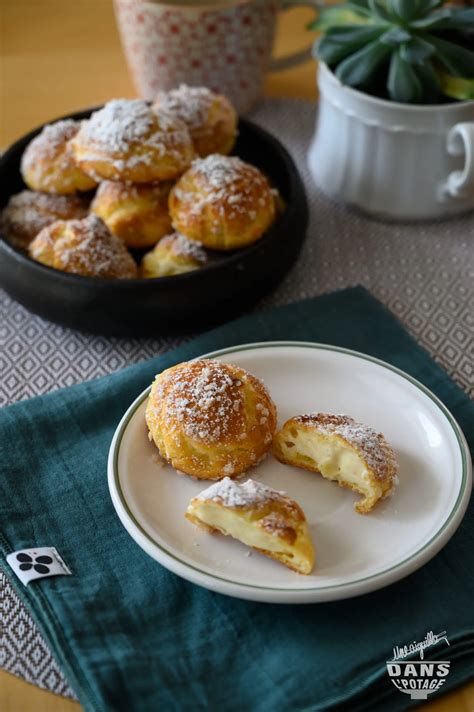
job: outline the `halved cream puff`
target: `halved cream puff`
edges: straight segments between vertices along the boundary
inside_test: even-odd
[[[202,492],[191,500],[185,515],[188,520],[210,532],[218,532],[230,536],[255,549],[266,556],[278,561],[296,572],[307,575],[311,573],[314,565],[315,555],[305,515],[300,506],[285,494],[259,482],[249,479],[243,485],[227,477]]]
[[[319,473],[327,479],[335,481],[340,485],[360,493],[363,497],[353,505],[357,512],[364,513],[371,511],[380,499],[389,496],[398,482],[398,467],[393,450],[382,434],[348,416],[315,413],[293,417],[288,420],[274,438],[273,445],[273,454],[281,462]]]

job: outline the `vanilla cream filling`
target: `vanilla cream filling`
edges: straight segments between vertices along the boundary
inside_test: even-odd
[[[288,438],[283,442],[283,446],[292,458],[292,449],[287,446],[286,442],[294,441],[298,456],[310,459],[312,465],[319,470],[325,478],[351,484],[362,493],[372,498],[378,488],[377,496],[382,496],[382,489],[373,485],[369,472],[362,458],[354,451],[337,438],[328,438],[312,431],[308,436],[302,433],[298,434],[297,438]]]
[[[206,524],[219,530],[222,534],[231,536],[250,546],[278,553],[286,557],[293,558],[293,554],[289,549],[285,549],[278,537],[268,534],[258,526],[258,522],[253,522],[245,517],[245,516],[211,501],[204,501],[197,504],[191,504],[188,508],[188,513],[195,516]]]

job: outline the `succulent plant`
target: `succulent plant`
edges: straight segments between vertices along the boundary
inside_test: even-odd
[[[401,103],[437,103],[454,99],[474,99],[474,9],[443,4],[443,0],[352,0],[342,4],[329,6],[321,10],[317,19],[310,27],[323,33],[315,45],[315,55],[332,69],[342,83]]]

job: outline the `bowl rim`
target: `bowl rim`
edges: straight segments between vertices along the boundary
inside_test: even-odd
[[[261,238],[248,245],[223,253],[225,257],[220,260],[211,262],[198,269],[176,275],[149,278],[113,279],[80,275],[59,270],[36,261],[10,243],[2,231],[0,222],[0,249],[9,253],[11,257],[31,269],[35,269],[60,282],[84,285],[105,286],[113,290],[127,290],[146,285],[155,286],[159,284],[163,286],[182,284],[194,280],[204,279],[211,273],[236,264],[244,257],[250,256],[267,241],[273,240],[275,227],[278,223],[279,230],[291,221],[293,200],[290,194],[284,213],[278,217]],[[285,167],[287,173],[291,176],[295,174],[301,180],[294,161],[286,148],[277,137],[251,120],[239,116],[238,129],[243,128],[257,134],[274,148]],[[4,169],[4,165],[18,148],[18,144],[31,141],[46,125],[67,119],[81,120],[86,119],[95,111],[100,110],[105,104],[101,104],[64,115],[41,124],[19,138],[7,148],[0,158],[0,177]],[[294,181],[289,180],[290,193],[294,193]],[[27,186],[23,190],[30,190]]]

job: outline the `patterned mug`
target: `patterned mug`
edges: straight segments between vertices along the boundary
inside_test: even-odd
[[[310,58],[310,47],[300,52],[276,60],[271,57],[278,12],[296,6],[309,6],[316,9],[321,4],[320,0],[182,0],[163,2],[156,0],[114,0],[116,17],[124,49],[135,85],[140,95],[147,99],[153,99],[159,91],[167,91],[183,83],[194,86],[206,86],[229,97],[240,114],[247,112],[261,95],[265,71],[278,71],[303,62]]]

